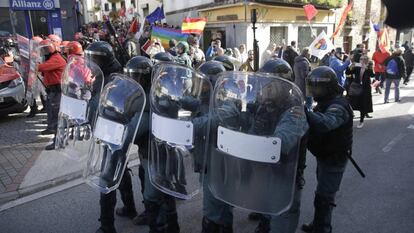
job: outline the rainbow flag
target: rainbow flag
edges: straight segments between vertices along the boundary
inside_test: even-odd
[[[207,19],[205,18],[184,18],[182,25],[182,33],[189,34],[202,34],[207,21]]]
[[[169,47],[169,40],[174,39],[177,41],[187,41],[187,39],[188,35],[184,34],[182,34],[180,30],[173,29],[169,28],[157,27],[152,27],[151,40],[152,41],[156,38],[160,39],[161,42],[163,47],[166,49],[170,48]]]

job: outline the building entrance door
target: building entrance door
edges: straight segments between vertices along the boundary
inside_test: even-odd
[[[34,36],[41,35],[45,35],[46,37],[49,33],[48,20],[48,12],[46,11],[29,11],[29,15],[30,19],[32,34]]]

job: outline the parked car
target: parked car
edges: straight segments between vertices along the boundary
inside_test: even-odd
[[[28,108],[27,102],[25,98],[26,93],[25,86],[24,82],[18,71],[14,67],[7,64],[4,60],[0,58],[0,117],[8,114],[15,113],[23,112]]]

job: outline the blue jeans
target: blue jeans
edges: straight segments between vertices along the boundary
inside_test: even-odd
[[[233,224],[233,207],[228,204],[221,201],[215,198],[208,187],[208,175],[204,174],[203,191],[203,216],[217,224],[222,225],[226,225],[228,226]]]
[[[395,101],[399,101],[399,91],[400,79],[392,79],[386,78],[385,81],[385,87],[384,102],[388,102],[389,96],[391,85],[393,83],[394,83],[395,89]]]
[[[302,189],[298,189],[298,187],[297,186],[294,193],[294,197],[293,202],[289,210],[286,212],[280,215],[276,216],[271,216],[270,225],[270,233],[295,233],[299,221],[300,211],[301,201]]]

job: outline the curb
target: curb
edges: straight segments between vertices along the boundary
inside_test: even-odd
[[[30,186],[21,189],[19,188],[15,191],[8,192],[0,194],[0,205],[4,205],[8,202],[33,194],[37,192],[51,188],[68,182],[82,177],[82,173],[83,172],[80,171],[72,173],[54,179]]]

